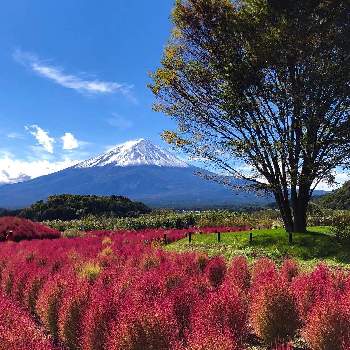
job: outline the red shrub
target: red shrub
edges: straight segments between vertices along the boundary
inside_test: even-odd
[[[1,288],[7,296],[10,296],[12,292],[14,283],[15,276],[14,269],[15,268],[11,265],[9,264],[3,269],[2,273],[1,284]]]
[[[0,241],[5,241],[9,240],[19,242],[17,241],[25,240],[50,238],[60,238],[60,232],[54,229],[48,227],[40,223],[34,222],[23,218],[13,217],[0,217]]]
[[[177,271],[174,269],[173,271],[169,271],[165,276],[163,281],[165,294],[170,294],[172,293],[182,286],[186,278],[184,273],[181,271]]]
[[[37,310],[36,307],[38,299],[39,294],[44,285],[44,284],[47,280],[48,276],[48,273],[44,270],[38,268],[34,271],[34,274],[30,276],[27,282],[24,293],[24,302],[26,307],[32,315],[37,316],[39,316],[36,314]]]
[[[147,271],[138,274],[137,278],[132,281],[126,276],[124,281],[128,286],[128,295],[134,302],[138,303],[142,303],[146,304],[151,305],[156,302],[165,298],[166,291],[164,278],[165,280],[164,271],[155,270]]]
[[[259,288],[265,284],[275,280],[276,279],[278,275],[275,264],[272,260],[266,258],[262,258],[257,260],[256,260],[253,266],[252,277],[252,287],[254,290],[258,290]]]
[[[238,287],[243,290],[248,290],[250,285],[250,282],[251,278],[248,263],[246,258],[242,256],[233,257],[230,267],[229,267],[225,283]]]
[[[208,295],[211,289],[209,283],[208,279],[203,276],[196,276],[190,280],[189,283],[191,284],[198,294],[199,297],[203,299]]]
[[[23,271],[18,271],[15,273],[14,280],[13,290],[12,294],[15,301],[16,301],[23,306],[25,305],[25,288],[28,282],[29,277],[29,273],[30,272],[25,269],[21,270]]]
[[[36,313],[39,317],[42,323],[45,327],[55,339],[58,339],[58,321],[59,309],[63,301],[62,296],[64,291],[67,286],[67,281],[64,275],[59,275],[52,278],[46,283],[44,287],[39,294],[38,300],[37,302]]]
[[[248,333],[247,326],[247,304],[245,299],[238,289],[227,287],[226,286],[210,293],[210,295],[197,305],[197,309],[192,319],[193,325],[193,329],[197,328],[217,330],[215,331],[220,333],[223,329],[231,334],[232,339],[241,342],[245,339]]]
[[[300,324],[297,309],[297,304],[288,284],[282,280],[276,278],[276,280],[263,284],[255,294],[252,294],[251,317],[251,323],[256,334],[268,344],[273,344],[287,341],[293,338]]]
[[[128,310],[125,315],[122,316],[120,322],[116,322],[110,336],[107,349],[112,350],[139,350],[143,349],[162,350],[173,349],[176,345],[178,337],[176,323],[171,314],[170,308],[163,305],[155,305],[154,307],[144,308],[140,304],[139,308]]]
[[[91,297],[92,302],[88,305],[83,321],[82,332],[82,348],[85,350],[101,350],[106,349],[106,345],[111,323],[116,321],[118,317],[120,307],[118,298],[111,288],[105,289],[101,288],[101,285],[97,284],[92,292]]]
[[[217,257],[209,260],[206,256],[193,253],[174,254],[159,250],[159,243],[163,236],[164,230],[143,230],[138,232],[126,231],[104,233],[74,239],[40,240],[0,243],[0,289],[11,298],[24,306],[46,329],[55,340],[63,342],[69,350],[115,350],[165,349],[178,350],[237,350],[244,346],[251,328],[272,347],[293,337],[299,325],[299,312],[305,320],[303,333],[310,346],[315,350],[326,349],[330,341],[332,350],[350,345],[349,326],[350,312],[346,301],[350,291],[350,274],[332,271],[324,266],[319,266],[311,273],[299,275],[296,263],[290,260],[285,261],[279,273],[271,260],[261,259],[255,263],[251,275],[247,260],[243,257],[235,257],[226,272],[225,259]],[[2,337],[9,340],[9,328],[6,322],[1,323],[2,306],[0,298],[0,350]],[[25,348],[19,343],[5,343],[6,349],[32,350],[31,345]],[[167,235],[175,240],[182,237],[186,230],[168,230]],[[289,350],[289,345],[279,345],[278,350]],[[30,326],[23,326],[23,330],[32,332]],[[35,330],[41,337],[46,338],[40,330]],[[108,252],[100,254],[107,245]],[[37,344],[37,349],[47,349]]]
[[[229,332],[213,330],[209,328],[198,328],[200,329],[195,329],[193,333],[190,337],[189,342],[187,349],[190,350],[237,350],[241,349],[234,340]]]
[[[62,298],[62,304],[59,311],[58,328],[59,339],[71,350],[77,350],[82,349],[81,339],[83,319],[89,302],[89,284],[85,281],[77,281],[73,279],[69,282],[69,287],[65,289]]]
[[[227,269],[225,260],[221,257],[215,257],[210,260],[205,269],[208,280],[212,287],[215,288],[219,287],[223,281],[225,277],[226,271]]]
[[[36,326],[34,322],[24,311],[19,308],[0,293],[0,350],[11,350],[9,349],[18,350],[53,350],[54,348],[47,336]]]
[[[277,346],[272,349],[274,350],[293,350],[293,346],[288,343],[284,344],[277,345]]]
[[[172,306],[174,315],[176,320],[179,331],[179,338],[184,339],[187,332],[190,328],[191,324],[191,317],[194,309],[197,303],[199,298],[198,291],[195,290],[192,285],[183,287],[185,288],[177,291],[173,297],[173,302]]]
[[[303,330],[303,335],[309,346],[314,350],[344,350],[346,344],[350,344],[350,309],[348,300],[331,298],[328,300],[324,300],[318,303],[317,304],[310,313],[305,327]]]
[[[290,259],[286,259],[283,263],[281,269],[281,275],[286,281],[291,282],[294,278],[298,276],[299,272],[299,267],[298,263],[294,260]]]
[[[308,314],[316,303],[325,299],[330,295],[334,294],[334,277],[331,271],[324,265],[319,265],[309,274],[304,274],[297,277],[293,280],[292,285],[292,289],[296,298],[298,305],[299,313],[302,319],[306,321]]]
[[[2,281],[3,270],[4,271],[6,266],[6,262],[1,260],[0,258],[0,285]]]

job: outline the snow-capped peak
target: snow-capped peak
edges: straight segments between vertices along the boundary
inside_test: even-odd
[[[75,166],[77,168],[100,167],[109,165],[110,166],[119,166],[124,167],[128,166],[151,165],[169,167],[188,167],[188,164],[187,164],[172,154],[147,140],[143,139],[139,139],[137,140],[128,141],[122,144],[117,145],[105,153],[103,154],[80,163]]]

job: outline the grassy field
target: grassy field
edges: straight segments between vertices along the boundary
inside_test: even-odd
[[[217,234],[197,234],[192,236],[192,242],[189,243],[188,238],[178,241],[167,246],[166,249],[170,251],[178,251],[182,252],[187,251],[206,252],[209,256],[222,255],[229,259],[237,255],[242,255],[247,257],[251,261],[260,257],[269,257],[278,263],[287,257],[291,257],[299,261],[302,265],[311,267],[322,261],[332,265],[342,266],[350,268],[350,247],[341,245],[333,236],[329,227],[319,227],[309,227],[307,233],[297,233],[293,234],[293,243],[289,245],[288,236],[285,230],[281,228],[277,229],[254,230],[252,243],[249,242],[249,231],[230,233],[222,233],[220,244],[217,240]]]

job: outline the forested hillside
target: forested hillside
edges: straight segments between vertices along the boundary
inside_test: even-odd
[[[135,202],[123,196],[106,196],[84,195],[76,195],[65,194],[61,195],[56,195],[48,197],[47,201],[39,201],[27,208],[23,209],[20,213],[21,216],[37,221],[49,220],[53,220],[57,219],[64,220],[80,219],[88,215],[95,215],[113,217],[119,217],[136,216],[152,211],[147,206],[140,202]]]
[[[323,196],[316,200],[317,203],[326,208],[331,209],[347,210],[350,209],[350,181],[349,181],[343,184],[343,186],[336,190],[335,190],[328,194]]]

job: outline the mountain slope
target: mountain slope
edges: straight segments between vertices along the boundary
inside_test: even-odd
[[[17,184],[7,185],[0,188],[0,207],[14,208],[27,206],[40,199],[46,199],[49,195],[65,193],[75,194],[122,195],[134,200],[142,201],[146,204],[154,207],[193,208],[223,206],[258,205],[270,202],[272,198],[258,197],[250,193],[235,192],[219,184],[202,179],[194,174],[197,168],[190,167],[184,168],[148,166],[138,166],[118,167],[106,166],[99,168],[72,168]]]
[[[315,202],[326,208],[333,209],[345,210],[349,210],[350,208],[350,181],[347,181],[339,188],[321,197],[316,199]]]
[[[120,166],[124,167],[127,166],[150,165],[169,167],[188,167],[190,166],[167,151],[153,144],[149,141],[144,139],[137,139],[139,140],[129,141],[116,146],[103,154],[80,163],[75,166],[75,168],[101,167],[109,165],[114,166]]]
[[[125,196],[133,200],[141,201],[148,205],[155,207],[186,208],[201,208],[227,206],[260,205],[273,201],[271,197],[259,197],[253,194],[238,191],[234,192],[222,185],[204,179],[194,174],[200,169],[190,166],[166,151],[148,141],[141,139],[117,146],[108,152],[92,159],[82,162],[75,166],[49,175],[43,176],[24,182],[0,187],[0,207],[15,208],[27,206],[39,200],[45,199],[50,195],[66,193],[73,194],[118,195]]]

